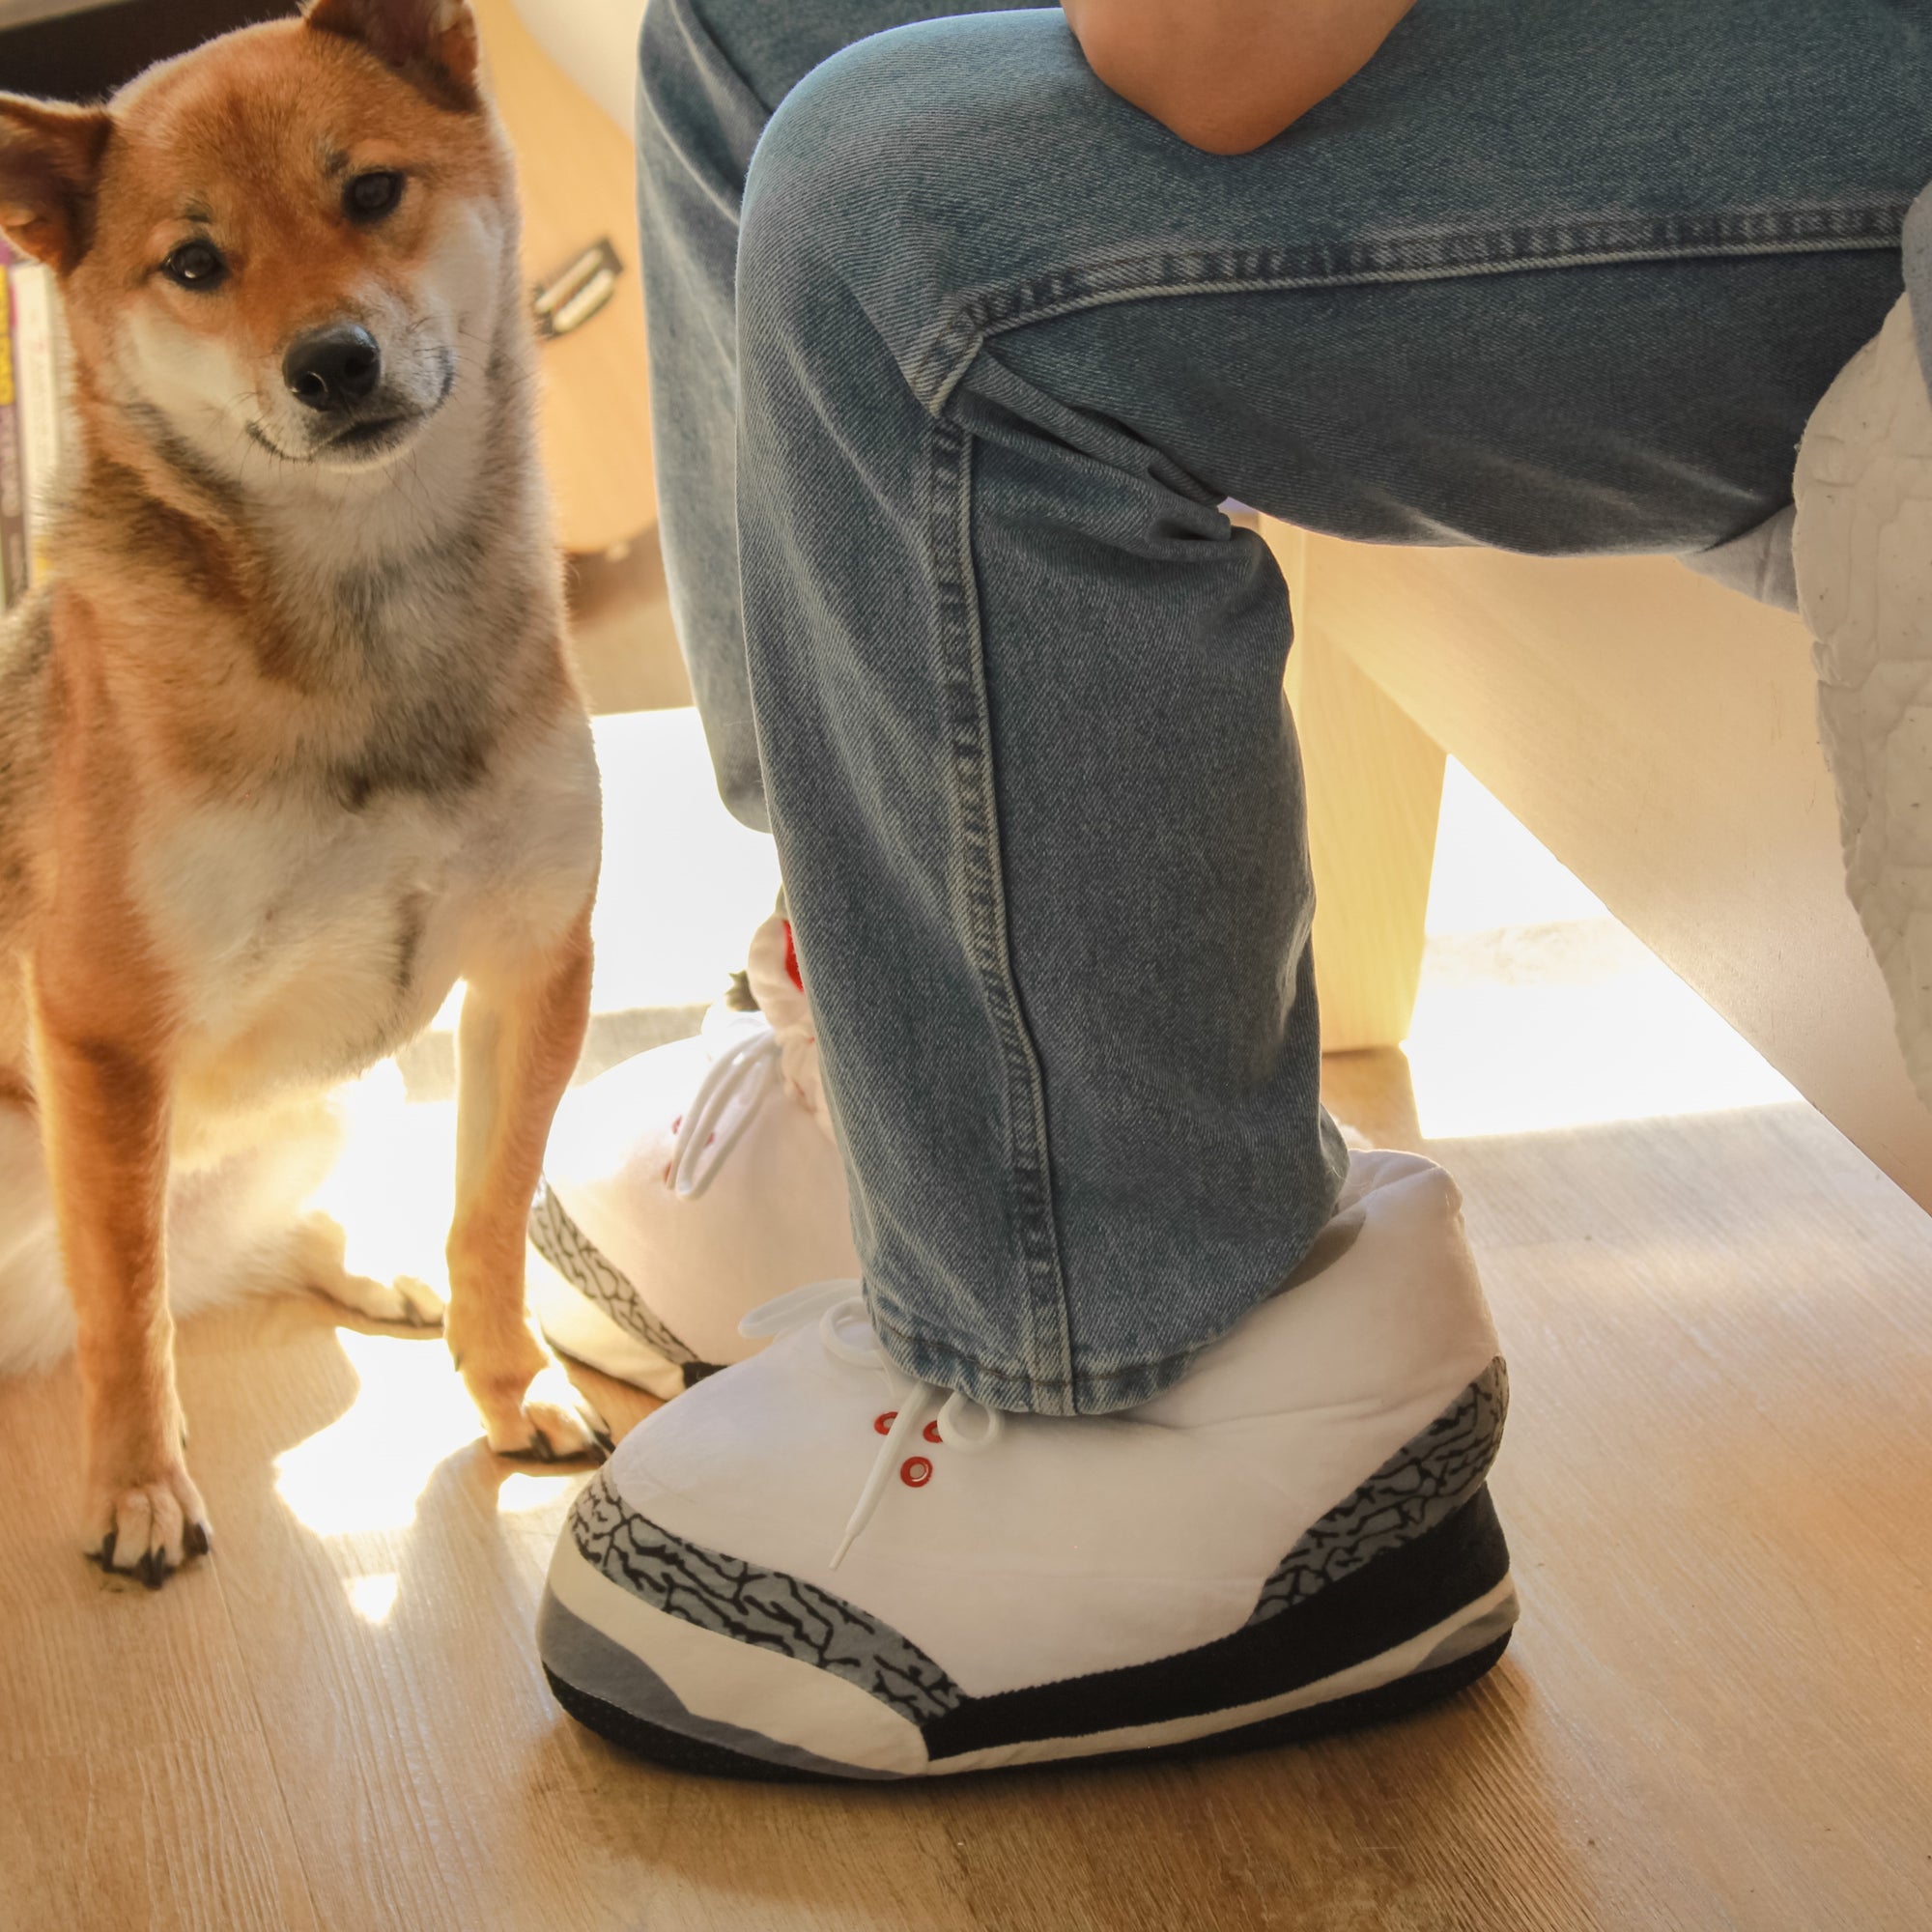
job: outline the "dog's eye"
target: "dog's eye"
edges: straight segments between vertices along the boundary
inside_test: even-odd
[[[161,265],[161,271],[179,285],[200,292],[207,292],[218,286],[227,277],[228,266],[220,251],[211,243],[200,240],[185,242],[174,249]]]
[[[356,176],[346,185],[343,197],[345,213],[353,220],[367,221],[379,219],[393,211],[402,196],[405,176],[396,171],[375,171]]]

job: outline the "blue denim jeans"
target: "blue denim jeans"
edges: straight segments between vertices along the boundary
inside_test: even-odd
[[[776,836],[849,1177],[868,1300],[884,1346],[906,1370],[1001,1407],[1070,1415],[1147,1399],[1283,1282],[1331,1209],[1347,1155],[1321,1105],[1301,773],[1280,688],[1292,631],[1283,582],[1262,542],[1222,514],[1227,497],[1350,539],[1555,552],[1691,552],[1728,540],[1780,508],[1806,412],[1900,292],[1900,219],[1932,169],[1932,0],[1423,0],[1362,74],[1268,147],[1235,159],[1195,152],[1096,81],[1058,12],[997,8],[937,19],[921,0],[651,0],[642,42],[640,196],[664,533],[674,611],[725,801]]]

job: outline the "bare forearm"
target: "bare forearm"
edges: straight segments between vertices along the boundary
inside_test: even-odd
[[[1365,66],[1415,0],[1063,0],[1065,16],[1096,74],[1109,87],[1193,145],[1218,154],[1241,154],[1267,142]]]

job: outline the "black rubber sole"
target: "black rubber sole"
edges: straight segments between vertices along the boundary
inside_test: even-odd
[[[1165,1746],[1140,1747],[999,1768],[1009,1771],[1041,1769],[1053,1764],[1084,1766],[1219,1756],[1311,1741],[1327,1735],[1399,1719],[1447,1698],[1486,1674],[1502,1657],[1512,1634],[1508,1633],[1463,1658],[1433,1670],[1417,1672],[1377,1688],[1256,1722]],[[756,1781],[841,1783],[871,1782],[786,1767],[695,1739],[639,1718],[562,1680],[546,1668],[546,1675],[560,1705],[574,1719],[632,1753],[670,1769],[695,1775]],[[925,1782],[923,1778],[888,1781]]]

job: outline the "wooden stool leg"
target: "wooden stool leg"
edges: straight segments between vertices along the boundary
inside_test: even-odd
[[[1299,734],[1308,798],[1309,836],[1317,899],[1314,943],[1323,1050],[1333,1052],[1397,1045],[1407,1034],[1418,985],[1445,754],[1322,630],[1319,582],[1311,583],[1303,533],[1264,518],[1261,528],[1289,580],[1296,631],[1286,684]]]

